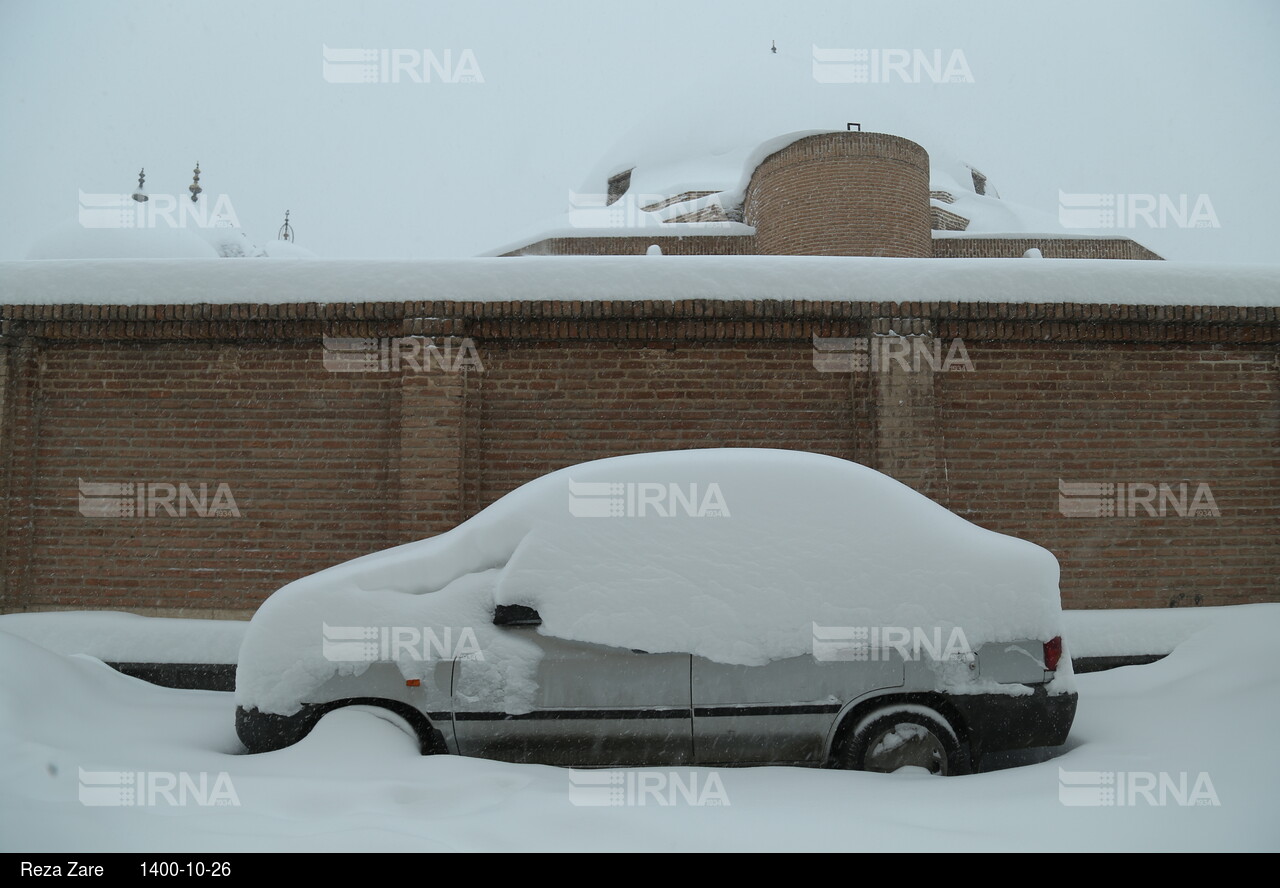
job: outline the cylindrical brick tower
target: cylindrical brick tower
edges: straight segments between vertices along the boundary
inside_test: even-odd
[[[753,173],[744,200],[744,221],[756,228],[756,245],[758,254],[928,257],[932,255],[928,154],[920,145],[901,137],[881,133],[837,132],[803,137],[766,158]]]

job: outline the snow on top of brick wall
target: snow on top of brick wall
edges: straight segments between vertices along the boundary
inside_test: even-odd
[[[423,301],[710,300],[914,301],[1239,306],[1280,306],[1280,266],[1209,264],[1179,262],[1070,259],[899,259],[866,257],[712,256],[550,256],[435,260],[279,260],[272,262],[229,262],[221,260],[97,260],[0,262],[0,304],[115,304],[349,303]]]

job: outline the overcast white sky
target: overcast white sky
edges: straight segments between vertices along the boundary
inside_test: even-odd
[[[0,259],[21,258],[39,235],[76,217],[80,193],[131,191],[144,165],[151,194],[184,193],[198,159],[206,196],[227,195],[250,237],[271,239],[289,208],[301,244],[328,258],[416,258],[470,256],[512,240],[566,207],[570,189],[604,188],[583,178],[628,144],[707,145],[708,134],[769,133],[861,122],[866,130],[931,134],[932,144],[982,169],[1006,198],[1057,216],[1059,191],[1208,196],[1220,228],[1139,227],[1126,232],[1170,259],[1276,264],[1277,147],[1280,143],[1280,2],[932,2],[871,4],[817,0],[632,0],[628,2],[345,2],[229,0],[220,3],[0,0],[0,194]],[[973,83],[820,84],[812,74],[813,47],[961,51]],[[473,53],[484,83],[331,83],[323,75],[323,48],[408,49]]]

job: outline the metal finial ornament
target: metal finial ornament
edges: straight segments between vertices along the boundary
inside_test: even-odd
[[[199,195],[204,190],[199,186],[200,170],[198,160],[193,172],[193,182],[189,187],[191,194],[190,199],[193,203],[197,201]]]
[[[287,242],[294,242],[295,237],[293,228],[290,224],[289,219],[290,211],[286,210],[284,223],[280,228],[278,232],[278,239]]]
[[[772,53],[776,54],[777,52],[776,41],[771,41],[771,49]]]
[[[144,189],[145,173],[145,168],[141,168],[139,173],[137,190],[132,195],[132,199],[137,202],[147,202],[149,198]]]

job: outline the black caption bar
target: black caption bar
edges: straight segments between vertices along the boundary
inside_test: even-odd
[[[287,857],[290,881],[310,875],[328,881],[335,875],[335,864],[340,869],[343,862],[329,855],[256,853],[201,854],[181,853],[67,853],[63,854],[4,852],[4,871],[28,884],[47,883],[51,880],[71,878],[92,880],[128,878],[134,885],[185,880],[201,880],[216,884],[224,884],[236,879],[250,879],[260,882],[267,874],[268,857]]]

